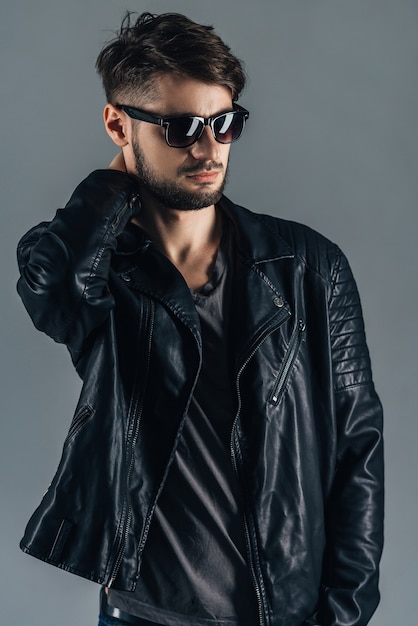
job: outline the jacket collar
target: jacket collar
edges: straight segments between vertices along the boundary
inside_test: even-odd
[[[294,251],[278,232],[277,225],[278,220],[272,220],[268,217],[252,212],[245,208],[235,204],[224,195],[219,204],[220,208],[226,212],[235,228],[238,235],[237,239],[241,255],[250,262],[257,263],[295,257]],[[129,223],[124,231],[118,238],[118,244],[116,252],[118,255],[128,257],[146,250],[151,243],[144,231],[133,224]]]
[[[290,246],[281,236],[278,231],[278,226],[279,220],[266,216],[255,213],[230,201],[227,197],[223,196],[220,203],[221,208],[227,213],[236,228],[238,245],[240,254],[249,262],[255,264],[287,258],[293,258],[295,255],[293,250]]]
[[[254,213],[233,203],[224,196],[220,202],[220,207],[227,215],[236,233],[236,240],[242,269],[247,268],[238,287],[241,297],[234,298],[237,308],[243,297],[246,304],[245,310],[239,310],[240,327],[245,328],[240,335],[250,339],[259,333],[259,328],[267,328],[270,324],[280,322],[291,316],[288,304],[283,301],[283,307],[278,308],[277,302],[281,302],[281,292],[268,277],[269,262],[295,257],[293,250],[278,232],[278,220]],[[141,229],[129,223],[124,232],[118,237],[117,257],[115,269],[120,274],[130,273],[132,286],[154,297],[167,307],[189,327],[197,341],[201,346],[199,320],[191,294],[182,276],[164,255],[159,252]],[[261,263],[263,267],[257,268]]]

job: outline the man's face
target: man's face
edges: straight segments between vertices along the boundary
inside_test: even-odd
[[[167,145],[162,127],[150,123],[135,121],[132,125],[130,145],[132,150],[132,169],[139,177],[146,194],[163,206],[178,210],[195,210],[213,205],[220,199],[225,184],[230,145],[220,144],[214,138],[210,127],[206,127],[202,136],[195,144],[186,148],[174,148]],[[226,87],[206,84],[190,79],[181,78],[171,75],[165,75],[159,79],[158,90],[158,97],[151,102],[137,105],[149,113],[162,117],[167,117],[181,114],[201,116],[206,118],[233,109],[231,91]]]

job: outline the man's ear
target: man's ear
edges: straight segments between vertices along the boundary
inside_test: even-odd
[[[108,103],[104,108],[103,117],[106,131],[112,140],[117,146],[122,147],[126,146],[129,142],[128,137],[128,121],[125,113],[113,105]]]

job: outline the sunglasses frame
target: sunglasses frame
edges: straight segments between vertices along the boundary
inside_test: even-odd
[[[132,106],[119,104],[114,104],[117,108],[124,111],[131,118],[158,125],[164,128],[165,134],[165,140],[168,146],[181,149],[189,147],[198,141],[202,136],[206,126],[210,126],[214,138],[217,142],[225,145],[237,141],[240,137],[244,128],[249,115],[249,111],[237,104],[234,104],[234,109],[208,118],[197,116],[180,114],[180,115],[165,117],[159,117]],[[187,145],[179,146],[172,145],[168,139],[168,135],[170,122],[183,118],[189,118],[203,123],[201,131],[197,137]],[[214,122],[221,117],[233,113],[241,113],[243,117],[243,125],[240,135],[234,140],[227,142],[219,141],[215,135]]]

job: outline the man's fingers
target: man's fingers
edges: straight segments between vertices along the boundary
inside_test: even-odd
[[[107,168],[111,169],[120,170],[118,171],[127,172],[126,167],[124,159],[122,152],[119,152],[113,159]]]

